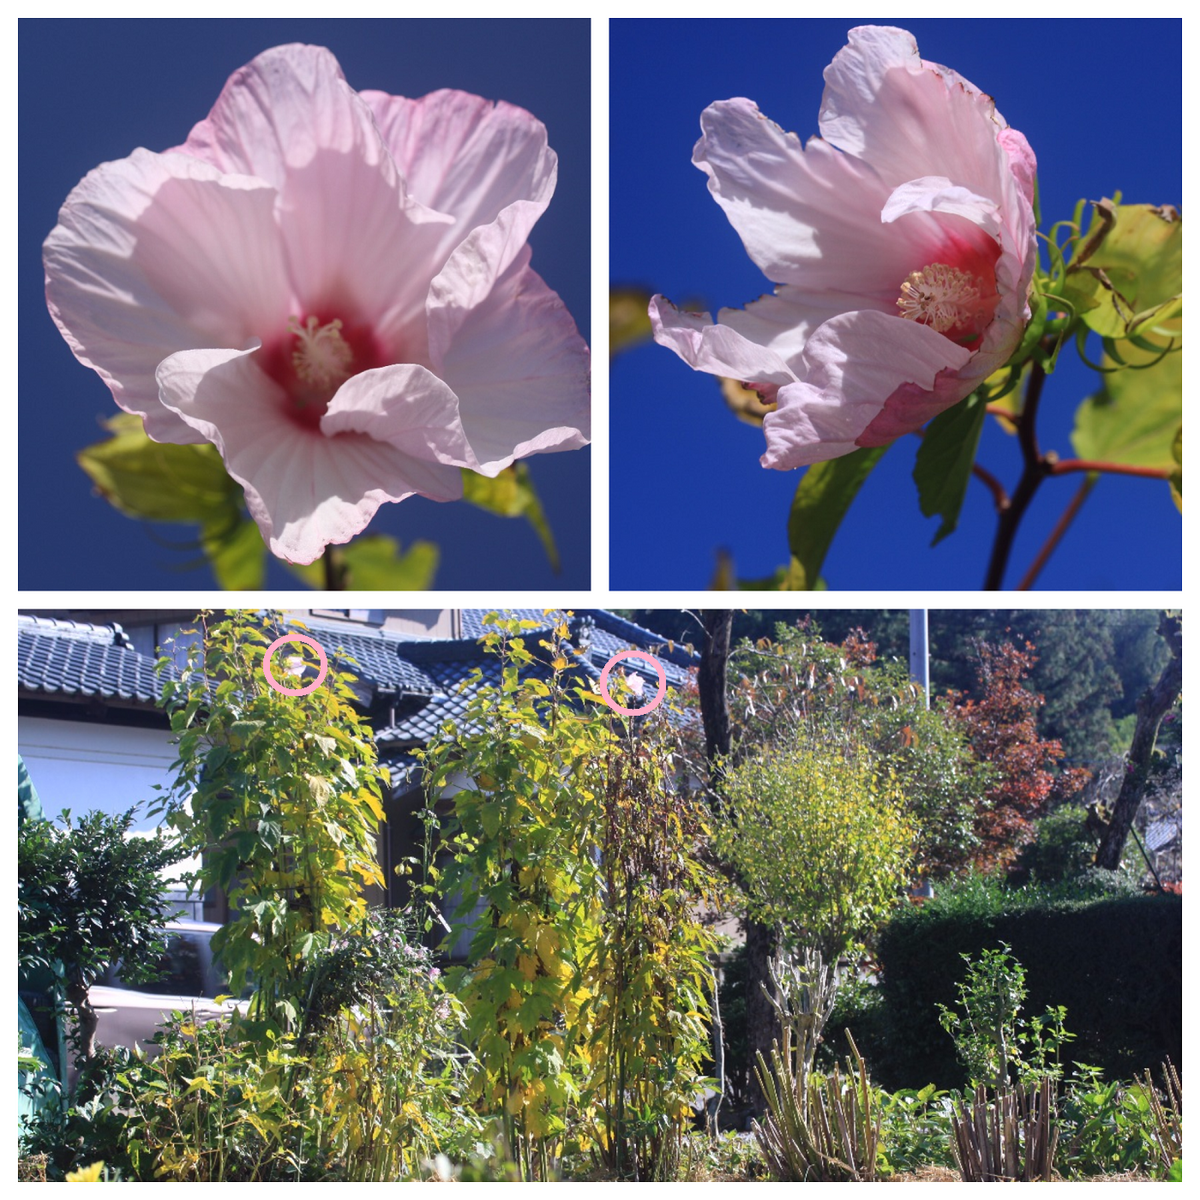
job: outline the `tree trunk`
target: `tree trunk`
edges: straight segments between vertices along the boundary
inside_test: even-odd
[[[88,998],[88,986],[80,980],[69,979],[64,986],[65,998],[72,1011],[76,1026],[73,1041],[81,1070],[95,1055],[95,1037],[98,1025],[98,1017]]]
[[[1172,708],[1180,693],[1182,684],[1182,614],[1165,613],[1160,620],[1158,632],[1167,642],[1172,654],[1158,681],[1144,692],[1137,702],[1135,729],[1127,759],[1126,774],[1096,855],[1096,866],[1111,870],[1118,869],[1126,840],[1148,786],[1157,734],[1163,717]]]
[[[726,689],[727,666],[730,649],[732,618],[732,610],[704,610],[701,614],[706,634],[697,680],[711,782],[714,789],[719,789],[720,759],[729,755],[731,747],[731,725]]]
[[[749,1100],[756,1114],[760,1116],[766,1111],[766,1101],[755,1070],[758,1053],[769,1063],[772,1044],[780,1038],[777,1016],[764,989],[772,988],[768,965],[776,950],[774,931],[768,926],[746,918],[743,922],[747,962],[746,1025],[749,1061]]]
[[[706,639],[698,675],[698,687],[705,737],[711,789],[723,804],[720,793],[723,760],[731,755],[731,723],[727,694],[727,667],[731,643],[732,610],[702,610]],[[769,927],[747,919],[743,923],[746,940],[747,989],[746,1010],[749,1063],[743,1064],[748,1074],[750,1099],[755,1111],[761,1114],[765,1109],[765,1100],[753,1069],[759,1050],[767,1059],[776,1034],[774,1013],[762,987],[770,985],[768,963],[775,950],[774,933]]]

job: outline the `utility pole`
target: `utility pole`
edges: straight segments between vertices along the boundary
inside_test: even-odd
[[[910,609],[909,658],[910,679],[922,686],[925,708],[929,708],[929,666],[928,643],[928,611],[924,609]]]

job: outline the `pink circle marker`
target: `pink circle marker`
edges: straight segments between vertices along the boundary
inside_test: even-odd
[[[657,707],[663,700],[666,690],[666,681],[665,670],[657,658],[646,652],[635,650],[627,650],[618,653],[611,658],[601,672],[599,683],[599,691],[604,702],[615,711],[623,715],[634,716],[648,713]],[[657,673],[659,681],[658,689],[654,698],[648,705],[637,709],[626,708],[612,700],[607,689],[607,683],[611,669],[618,661],[632,657],[642,658],[652,663]]]
[[[324,680],[328,670],[327,657],[321,645],[311,637],[297,633],[281,636],[269,646],[263,661],[263,671],[270,686],[279,693],[290,696],[302,696],[313,692]],[[317,652],[321,664],[317,679],[309,685],[301,688],[288,688],[279,684],[272,675],[270,668],[270,661],[276,649],[288,642],[301,642],[313,647]]]

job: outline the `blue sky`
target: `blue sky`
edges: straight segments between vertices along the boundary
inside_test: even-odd
[[[816,133],[824,69],[857,23],[897,23],[914,33],[924,58],[950,66],[992,96],[1008,122],[1025,134],[1038,157],[1042,228],[1071,215],[1077,198],[1110,196],[1119,188],[1128,202],[1181,204],[1181,24],[1178,20],[846,19],[611,21],[611,277],[708,308],[739,307],[770,289],[690,161],[702,109],[715,100],[745,95],[777,123],[806,139]],[[729,548],[742,578],[765,576],[787,561],[786,517],[800,473],[762,470],[763,434],[728,414],[713,377],[691,371],[674,353],[651,342],[617,357],[611,374],[611,587],[664,590],[705,588],[712,576],[717,546]],[[911,475],[918,439],[909,436],[891,447],[859,494],[824,564],[831,589],[979,589],[996,525],[990,495],[972,482],[957,533],[931,549],[938,522],[921,516]],[[1107,476],[1098,484],[1037,584],[1039,589],[1177,589],[1182,586],[1181,523],[1164,483]],[[1044,390],[1039,430],[1042,447],[1072,457],[1069,436],[1078,402],[1097,388],[1098,378],[1068,349]],[[1082,476],[1051,479],[1040,490],[1018,536],[1006,582],[1013,587],[1070,501]],[[988,422],[978,459],[1012,491],[1021,468],[1016,442]]]
[[[147,526],[123,517],[93,493],[90,482],[73,460],[78,450],[102,437],[99,421],[117,411],[105,384],[76,361],[49,318],[44,302],[40,247],[70,189],[96,164],[125,157],[139,145],[157,151],[183,142],[193,124],[206,116],[229,75],[267,47],[294,41],[325,45],[335,53],[350,84],[415,97],[445,86],[524,106],[545,123],[560,164],[557,194],[531,235],[532,265],[561,296],[586,338],[590,332],[590,23],[586,20],[550,21],[502,20],[22,20],[19,24],[19,63],[22,94],[19,116],[20,489],[19,584],[22,589],[195,589],[215,586],[206,564],[185,569],[199,554],[170,546],[194,538],[194,526]],[[554,576],[535,534],[525,521],[500,519],[460,502],[441,505],[419,498],[383,507],[367,532],[390,534],[404,545],[422,537],[441,545],[440,588],[587,588],[590,574],[590,450],[527,459],[558,542],[564,569]],[[267,587],[295,588],[300,583],[272,559]]]

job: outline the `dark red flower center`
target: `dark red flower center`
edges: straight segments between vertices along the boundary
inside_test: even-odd
[[[340,317],[321,313],[308,315],[303,319],[293,316],[288,319],[286,334],[264,350],[263,368],[286,393],[286,413],[292,421],[309,430],[319,431],[320,421],[333,397],[344,382],[359,372],[383,365],[386,361],[379,349],[372,331],[366,326],[345,323]]]

